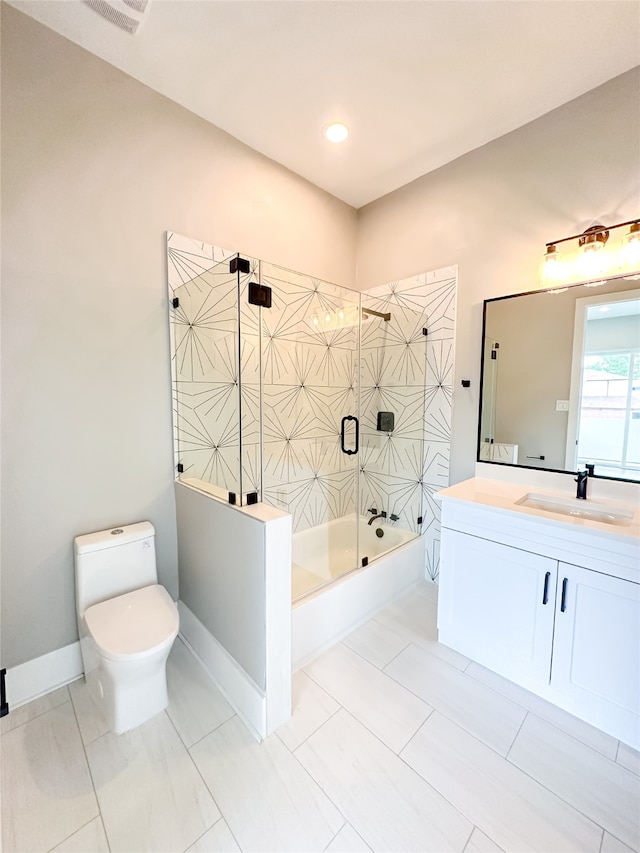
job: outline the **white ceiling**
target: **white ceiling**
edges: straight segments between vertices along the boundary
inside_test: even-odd
[[[151,0],[137,35],[126,34],[79,0],[9,0],[10,4],[322,188],[357,208],[528,122],[640,63],[640,4],[634,0],[246,0]],[[340,147],[327,142],[321,137],[321,127],[336,119],[346,121],[352,133]]]

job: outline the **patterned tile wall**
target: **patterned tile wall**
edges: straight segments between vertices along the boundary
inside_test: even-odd
[[[355,512],[355,475],[356,457],[343,454],[340,447],[340,426],[343,415],[357,415],[358,294],[345,288],[262,262],[261,281],[273,288],[273,307],[262,312],[263,370],[263,500],[286,509],[292,514],[294,532]]]
[[[389,322],[370,314],[363,322],[360,346],[357,331],[360,293],[251,258],[249,275],[229,274],[229,260],[236,254],[171,234],[167,237],[170,297],[181,301],[171,315],[176,460],[183,463],[186,476],[199,477],[230,491],[257,491],[265,502],[287,509],[293,516],[294,532],[355,512],[356,502],[364,515],[372,507],[398,516],[397,524],[426,536],[426,576],[437,580],[439,557],[439,506],[432,494],[448,484],[451,414],[456,268],[449,268],[394,282],[362,293],[362,307],[391,315]],[[344,414],[360,415],[360,455],[345,455],[340,449],[340,422]],[[272,288],[273,308],[261,310],[247,303],[247,281],[259,279]],[[393,432],[377,431],[377,413],[393,412],[395,420]],[[353,447],[354,432],[347,432],[348,447]],[[360,380],[360,410],[358,414],[358,376]],[[238,296],[241,332],[238,336]]]
[[[184,477],[194,477],[216,485],[228,492],[240,493],[240,446],[239,343],[244,363],[257,362],[258,352],[250,352],[250,342],[238,339],[238,287],[245,287],[250,275],[230,274],[229,261],[236,254],[171,233],[167,237],[168,280],[171,317],[170,330],[171,339],[175,462],[184,465]],[[247,420],[242,420],[249,436],[256,433],[255,427]],[[173,299],[178,299],[178,307],[173,307]]]
[[[361,390],[364,422],[374,448],[369,452],[365,449],[362,460],[361,510],[367,511],[368,489],[381,503],[386,495],[389,511],[400,516],[402,526],[422,533],[426,541],[426,576],[436,582],[439,570],[440,507],[433,494],[448,485],[452,412],[454,333],[457,268],[451,267],[396,281],[363,293],[363,306],[393,315],[388,324],[378,320],[375,327],[364,324],[362,339],[363,365]],[[379,433],[375,434],[373,417],[378,400],[389,404],[389,409],[400,413],[394,431],[381,442]]]

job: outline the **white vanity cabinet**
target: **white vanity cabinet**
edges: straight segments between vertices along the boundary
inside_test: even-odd
[[[557,575],[557,562],[549,558],[456,531],[443,529],[441,535],[438,622],[439,641],[506,677],[532,689],[549,683],[551,660]]]
[[[562,562],[559,566],[551,679],[551,687],[566,709],[579,716],[584,716],[600,728],[605,728],[611,719],[617,720],[623,731],[635,732],[637,741],[640,727],[640,585]]]
[[[529,516],[443,498],[438,613],[438,640],[462,654],[543,697],[636,748],[640,747],[640,591],[637,541],[616,536],[600,537],[591,530],[552,523]]]

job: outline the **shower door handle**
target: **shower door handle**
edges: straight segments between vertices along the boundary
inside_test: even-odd
[[[341,426],[341,448],[342,452],[348,455],[353,455],[358,453],[359,447],[359,421],[357,417],[350,415],[342,417]],[[355,449],[347,449],[345,446],[345,429],[347,421],[355,421]]]

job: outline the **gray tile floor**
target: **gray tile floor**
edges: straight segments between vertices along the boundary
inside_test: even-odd
[[[640,848],[640,758],[637,752],[436,643],[434,587],[423,583],[294,675],[293,714],[289,723],[261,744],[256,743],[182,642],[177,641],[168,663],[169,709],[130,734],[116,736],[106,731],[81,680],[14,711],[1,722],[3,851],[135,851],[370,851],[513,851],[623,853]]]

